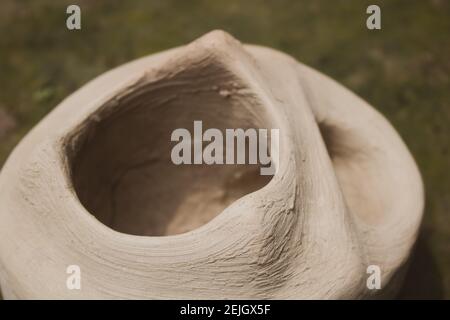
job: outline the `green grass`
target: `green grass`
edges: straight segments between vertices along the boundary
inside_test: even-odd
[[[402,297],[431,298],[450,298],[450,174],[449,170],[450,124],[450,0],[419,1],[398,0],[380,1],[344,0],[317,0],[311,1],[289,0],[270,1],[234,0],[208,1],[57,1],[43,0],[23,1],[3,0],[0,16],[0,105],[17,120],[16,128],[0,140],[0,166],[25,133],[65,97],[92,78],[111,68],[133,59],[188,42],[213,29],[224,29],[242,41],[274,47],[290,54],[299,60],[329,75],[361,96],[377,108],[389,119],[405,140],[419,165],[425,183],[427,200],[423,230]],[[65,6],[78,2],[82,9],[82,31],[68,31],[65,27]],[[370,31],[365,28],[365,8],[374,2],[382,7],[382,31]]]

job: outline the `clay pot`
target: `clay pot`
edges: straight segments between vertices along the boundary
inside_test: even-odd
[[[188,45],[145,57],[116,68],[91,81],[62,102],[25,137],[10,156],[0,175],[0,278],[4,298],[209,298],[277,298],[367,298],[392,296],[401,281],[401,276],[415,241],[422,216],[424,197],[420,174],[407,148],[390,124],[368,104],[329,78],[277,51],[259,46],[243,45],[224,32],[214,31]],[[191,128],[194,120],[201,120],[209,128],[278,128],[280,133],[278,171],[273,177],[261,176],[257,165],[201,165],[175,166],[170,160],[170,133],[177,128]],[[69,265],[78,265],[81,271],[81,290],[71,290],[66,285]],[[369,265],[379,266],[381,273],[381,290],[371,290],[366,285]]]

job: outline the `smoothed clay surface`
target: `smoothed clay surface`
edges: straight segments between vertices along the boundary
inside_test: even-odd
[[[277,51],[264,47],[244,45],[222,31],[214,31],[187,45],[136,60],[99,76],[66,99],[30,132],[10,156],[0,175],[0,280],[4,298],[52,298],[265,299],[330,299],[390,297],[399,285],[421,223],[424,199],[421,177],[409,151],[391,125],[368,104],[329,78]],[[170,161],[170,132],[177,128],[191,128],[193,120],[202,120],[206,128],[276,128],[280,130],[280,154],[277,174],[272,177],[259,176],[259,167],[255,165],[217,166],[174,166]],[[68,290],[66,268],[70,265],[79,265],[82,273],[82,290]],[[366,285],[368,265],[377,265],[381,268],[382,290],[369,290]]]

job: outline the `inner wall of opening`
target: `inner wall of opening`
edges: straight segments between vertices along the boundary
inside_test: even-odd
[[[262,113],[254,98],[234,93],[224,95],[221,88],[232,82],[235,86],[237,81],[227,78],[212,83],[199,77],[195,79],[181,77],[174,79],[150,83],[121,99],[112,112],[100,116],[100,120],[85,127],[88,131],[72,161],[73,183],[79,199],[86,209],[104,224],[120,232],[136,235],[160,236],[183,233],[194,229],[208,222],[236,200],[263,187],[270,181],[271,176],[260,176],[260,165],[175,165],[171,159],[171,150],[177,142],[171,142],[171,133],[178,128],[186,128],[193,136],[193,125],[195,120],[203,121],[203,131],[209,128],[218,128],[225,134],[225,129],[246,128],[262,128]]]

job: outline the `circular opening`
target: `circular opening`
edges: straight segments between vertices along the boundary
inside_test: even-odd
[[[95,115],[88,120],[75,138],[75,151],[70,158],[73,184],[78,197],[85,208],[106,225],[117,231],[135,235],[162,236],[182,233],[195,229],[209,221],[237,199],[261,188],[269,182],[272,177],[260,175],[260,165],[225,165],[187,164],[175,165],[171,159],[171,150],[178,143],[170,141],[174,129],[185,128],[193,135],[194,120],[202,120],[203,129],[216,128],[224,132],[228,128],[261,128],[261,115],[255,115],[255,99],[237,94],[223,95],[224,80],[215,84],[201,78],[197,80],[182,76],[164,82],[158,81],[139,86],[126,95],[100,108]]]

